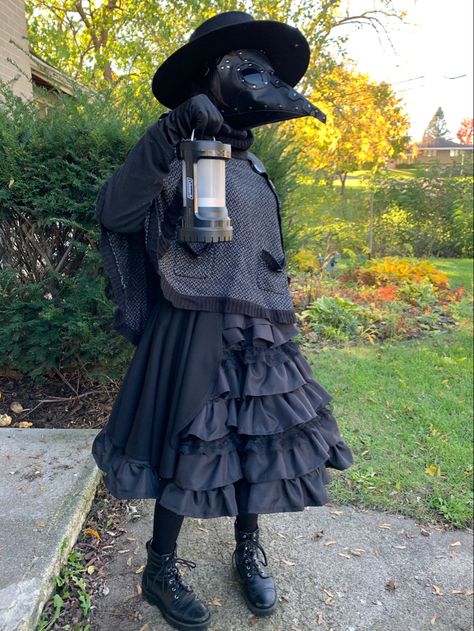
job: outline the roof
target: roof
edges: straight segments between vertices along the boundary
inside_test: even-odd
[[[442,137],[430,139],[417,144],[418,149],[450,149],[452,148],[465,150],[468,149],[472,150],[474,145],[468,145],[455,142]]]
[[[94,91],[78,82],[43,59],[36,53],[30,47],[31,71],[36,83],[48,88],[55,88],[67,94],[72,95],[74,86],[92,95]]]

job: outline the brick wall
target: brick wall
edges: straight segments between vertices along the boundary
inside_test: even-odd
[[[32,86],[31,81],[30,60],[27,54],[28,48],[24,0],[0,0],[0,79],[7,82],[18,75],[18,79],[10,84],[14,93],[26,99],[31,98],[32,94]],[[16,66],[23,70],[27,77],[22,74]],[[16,65],[11,64],[10,58]],[[15,45],[10,40],[14,41]]]

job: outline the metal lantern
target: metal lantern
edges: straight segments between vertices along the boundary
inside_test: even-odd
[[[179,156],[182,160],[183,206],[183,213],[177,235],[178,241],[199,242],[208,242],[231,241],[233,230],[226,206],[225,193],[225,161],[231,157],[231,145],[214,140],[194,140],[194,129],[190,139],[182,141],[179,145]]]

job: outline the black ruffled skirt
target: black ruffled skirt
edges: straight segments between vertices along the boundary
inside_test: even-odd
[[[181,515],[204,518],[242,514],[300,511],[307,506],[322,506],[329,500],[325,487],[330,480],[327,468],[346,469],[353,463],[352,453],[341,436],[330,406],[331,396],[314,378],[312,370],[294,338],[298,331],[296,324],[283,324],[241,314],[205,312],[179,309],[162,299],[151,314],[113,407],[110,419],[95,439],[92,451],[97,464],[105,473],[105,484],[114,496],[121,498],[156,498],[163,506]]]

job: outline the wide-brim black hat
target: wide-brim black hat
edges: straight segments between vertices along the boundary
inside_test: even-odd
[[[177,50],[160,65],[153,76],[152,85],[153,94],[159,102],[172,109],[190,97],[192,80],[203,74],[206,64],[215,58],[232,50],[243,49],[255,49],[263,51],[267,56],[275,71],[276,75],[291,86],[295,86],[304,74],[309,64],[310,54],[309,44],[303,34],[296,28],[281,22],[269,20],[256,20],[246,12],[238,11],[230,11],[216,15],[202,23],[192,34],[188,43]]]

